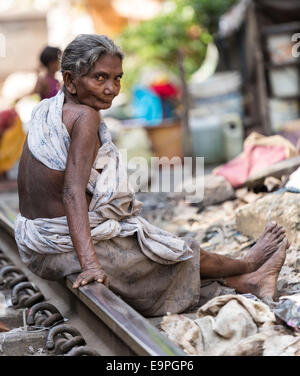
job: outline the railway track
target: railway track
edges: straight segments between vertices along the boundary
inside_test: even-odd
[[[16,356],[51,356],[55,355],[68,356],[80,356],[84,355],[95,356],[179,356],[186,355],[181,349],[169,340],[165,334],[159,331],[158,326],[161,318],[145,318],[136,311],[102,284],[94,283],[75,289],[71,288],[76,276],[72,275],[60,282],[43,280],[29,271],[20,260],[14,237],[14,220],[18,211],[18,200],[17,193],[0,194],[0,355]]]

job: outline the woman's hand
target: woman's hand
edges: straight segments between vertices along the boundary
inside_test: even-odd
[[[107,287],[109,287],[109,279],[108,277],[100,265],[98,266],[94,266],[84,270],[79,274],[76,280],[73,285],[73,288],[77,288],[81,285],[82,286],[84,286],[91,282],[96,281],[100,283],[102,283]]]

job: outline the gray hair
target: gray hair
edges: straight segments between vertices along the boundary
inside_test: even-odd
[[[61,60],[61,70],[62,74],[66,71],[70,71],[76,75],[83,76],[89,73],[96,61],[102,56],[107,54],[117,56],[123,61],[123,54],[121,50],[111,39],[104,35],[90,34],[79,34],[73,41],[68,44],[63,53]]]

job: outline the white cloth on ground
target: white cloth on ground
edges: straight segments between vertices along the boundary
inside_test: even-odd
[[[288,181],[286,185],[287,188],[295,188],[300,190],[300,166],[298,169],[291,174]]]
[[[197,318],[191,318],[184,315],[175,314],[164,316],[161,327],[172,340],[182,348],[190,355],[221,356],[257,356],[262,355],[266,356],[291,355],[299,355],[300,351],[300,336],[296,337],[290,334],[288,330],[281,326],[276,325],[276,319],[274,314],[266,304],[261,301],[250,299],[242,295],[238,295],[228,294],[211,299],[208,303],[200,307],[197,312]]]

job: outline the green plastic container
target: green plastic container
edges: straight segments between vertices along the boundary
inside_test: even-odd
[[[214,164],[224,162],[225,160],[224,139],[222,118],[220,116],[200,117],[197,114],[197,110],[191,110],[189,116],[190,121],[189,122],[190,127],[192,136],[192,140],[194,151],[195,157],[204,157],[204,164]]]

